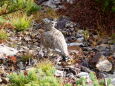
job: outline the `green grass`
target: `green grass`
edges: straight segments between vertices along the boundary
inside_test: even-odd
[[[34,1],[35,0],[5,0],[7,1],[2,1],[0,8],[0,14],[15,12],[15,11],[22,10],[27,12],[27,14],[30,14],[41,9],[41,6],[37,5]],[[4,10],[7,10],[5,13]]]
[[[42,62],[37,65],[37,68],[34,68],[28,71],[26,75],[22,72],[18,74],[14,73],[10,74],[9,77],[10,82],[10,86],[62,86],[61,81],[59,81],[59,79],[54,76],[54,73],[55,69],[53,65],[51,64],[53,63],[48,60],[46,60]]]
[[[92,85],[90,86],[105,86],[105,81],[103,80],[99,80],[97,79],[95,74],[91,72],[90,74],[90,78],[92,81]],[[76,81],[76,85],[79,86],[89,86],[89,84],[87,82],[86,78],[83,77],[81,78],[80,79]],[[105,80],[107,81],[107,86],[113,86],[111,84],[111,80],[109,79]]]
[[[12,25],[15,26],[15,29],[18,33],[20,31],[24,31],[30,28],[28,27],[31,27],[32,18],[31,20],[32,17],[30,15],[30,17],[23,13],[22,14],[18,13],[19,14],[15,14],[13,18],[13,15],[9,18]]]
[[[26,10],[27,14],[32,14],[30,13],[35,12],[41,9],[41,7],[37,5],[34,1],[35,0],[27,0],[26,5],[25,12]]]
[[[0,40],[7,40],[8,38],[8,36],[5,30],[1,29],[0,32]]]
[[[5,17],[0,16],[0,24],[2,24],[8,21],[5,19],[3,18]]]

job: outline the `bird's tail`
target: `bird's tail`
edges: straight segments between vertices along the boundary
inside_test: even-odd
[[[62,55],[62,60],[68,62],[66,61],[70,60],[70,57],[68,56]]]

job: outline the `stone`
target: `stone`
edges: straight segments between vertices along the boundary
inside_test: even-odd
[[[17,54],[18,52],[18,50],[14,48],[6,46],[7,45],[1,44],[0,45],[0,54],[3,54],[7,56],[13,56]]]
[[[77,74],[77,76],[87,78],[89,77],[89,74],[86,72],[81,72]]]
[[[20,69],[23,70],[25,68],[23,62],[20,62],[17,64]]]
[[[68,46],[79,46],[84,44],[82,43],[75,42],[71,43],[68,43]]]
[[[106,72],[111,71],[112,67],[112,63],[108,61],[106,57],[105,56],[101,56],[99,59],[99,60],[96,65],[96,68],[100,71],[104,72],[105,71]]]
[[[0,82],[1,84],[2,80],[0,77]]]
[[[9,82],[9,78],[6,78],[2,77],[1,80],[2,78],[2,83],[7,84]]]
[[[40,4],[51,7],[51,8],[56,9],[64,8],[64,5],[61,3],[65,2],[68,3],[73,4],[75,0],[38,0],[38,4]]]
[[[64,71],[58,70],[56,70],[55,75],[55,76],[60,77],[64,77]]]
[[[115,79],[114,77],[111,81],[111,84],[114,86],[115,84]]]
[[[70,21],[70,19],[65,16],[60,17],[57,21],[56,29],[57,28],[58,29],[71,28],[73,29],[74,26],[75,28],[76,24],[75,23]]]

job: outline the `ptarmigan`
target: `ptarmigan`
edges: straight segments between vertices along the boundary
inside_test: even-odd
[[[63,60],[66,60],[69,55],[66,41],[64,37],[64,36],[61,31],[60,31],[55,28],[56,21],[52,21],[47,19],[42,20],[44,21],[45,31],[42,35],[43,39],[42,37],[42,43],[44,47],[48,49],[49,48],[55,50],[59,50],[60,52],[61,57],[62,55]]]

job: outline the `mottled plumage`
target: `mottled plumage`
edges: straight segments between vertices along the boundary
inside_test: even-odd
[[[50,21],[49,22],[45,22],[44,26],[45,24],[45,31],[42,35],[43,39],[42,37],[42,43],[44,47],[48,49],[49,48],[55,50],[57,49],[60,50],[60,54],[63,56],[65,56],[65,57],[69,55],[66,41],[64,37],[64,36],[61,31],[58,30],[54,27],[56,22],[52,21],[54,22]]]

